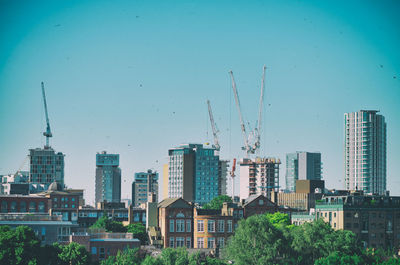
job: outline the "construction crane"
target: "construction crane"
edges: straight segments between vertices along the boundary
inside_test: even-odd
[[[42,94],[44,102],[44,106],[46,118],[46,122],[47,126],[46,128],[46,132],[43,132],[43,134],[46,138],[46,143],[45,148],[49,148],[50,147],[49,142],[49,138],[52,137],[48,115],[47,105],[45,93],[44,84],[45,83],[41,82]]]
[[[264,64],[263,69],[262,80],[261,84],[261,88],[259,106],[259,111],[258,116],[257,125],[254,131],[255,137],[255,142],[253,147],[255,151],[259,149],[260,148],[261,128],[262,121],[263,105],[264,98],[265,82],[265,77],[266,67]]]
[[[249,144],[248,137],[246,131],[245,125],[243,119],[241,110],[240,103],[237,91],[236,85],[232,71],[228,72],[230,73],[232,84],[233,91],[237,109],[238,110],[241,128],[243,138],[244,142],[244,147],[242,147],[242,150],[245,150],[247,157],[251,152],[253,155],[254,151],[253,149]]]
[[[235,188],[234,190],[235,184],[234,186],[235,179],[234,181],[235,176],[236,164],[236,158],[233,159],[232,168],[230,174],[232,181],[232,199],[234,202],[234,196]]]
[[[212,129],[213,133],[214,141],[214,146],[216,150],[216,151],[220,151],[220,147],[218,139],[218,133],[219,131],[214,120],[213,114],[212,112],[211,105],[209,100],[207,100],[208,108],[209,115]]]

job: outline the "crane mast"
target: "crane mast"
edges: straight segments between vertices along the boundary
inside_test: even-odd
[[[232,71],[228,72],[230,73],[234,95],[235,100],[237,109],[238,110],[241,127],[242,134],[244,142],[244,147],[241,148],[246,151],[246,155],[248,155],[250,153],[254,153],[248,142],[248,140],[244,122],[243,119],[238,95],[236,85]]]
[[[213,133],[214,141],[214,145],[216,149],[216,151],[220,151],[220,147],[218,137],[218,135],[217,135],[219,131],[218,130],[215,122],[214,119],[211,107],[210,101],[208,100],[207,99],[208,109],[209,115],[212,129]]]
[[[266,67],[264,64],[263,69],[262,80],[261,84],[261,88],[259,105],[259,109],[257,126],[255,130],[255,135],[256,141],[255,139],[254,149],[256,150],[260,147],[261,129],[262,120],[263,104],[264,99],[265,83],[265,77]]]
[[[46,143],[45,148],[49,148],[50,147],[49,142],[49,138],[52,137],[48,115],[47,105],[45,93],[44,84],[45,83],[41,82],[42,94],[44,102],[44,106],[45,112],[47,128],[46,126],[46,132],[43,132],[43,134],[46,138]]]

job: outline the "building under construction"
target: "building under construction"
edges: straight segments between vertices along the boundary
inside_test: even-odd
[[[271,199],[271,192],[273,191],[277,192],[279,188],[279,165],[281,164],[280,159],[274,158],[259,158],[259,157],[254,160],[245,158],[240,161],[240,198],[245,199],[252,195],[263,195],[270,199]]]
[[[35,183],[49,185],[55,181],[60,184],[64,187],[64,154],[60,152],[56,153],[51,147],[31,149],[29,154],[30,160],[30,182]]]

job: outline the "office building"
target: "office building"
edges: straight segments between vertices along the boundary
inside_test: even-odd
[[[321,169],[321,153],[301,152],[297,152],[295,153],[291,153],[286,155],[286,190],[291,192],[295,192],[296,186],[296,180],[319,180],[322,178]]]
[[[273,191],[277,192],[279,188],[279,166],[281,163],[279,159],[273,158],[257,158],[254,160],[245,158],[240,161],[240,199],[245,199],[253,195],[263,195],[269,199],[271,199],[271,192]]]
[[[169,164],[163,164],[163,174],[162,179],[162,199],[164,199],[168,198],[168,181],[169,183],[168,172]]]
[[[30,155],[29,153],[30,161],[30,182],[35,183],[49,185],[55,181],[63,186],[64,186],[64,154],[60,152],[56,153],[51,147],[46,146],[42,149],[43,148],[30,149]]]
[[[345,122],[345,153],[345,188],[348,190],[361,190],[367,193],[371,193],[383,195],[386,189],[386,125],[384,116],[377,114],[377,110],[361,110],[358,112],[344,114]]]
[[[109,202],[120,202],[121,198],[121,170],[119,167],[119,154],[108,154],[104,151],[96,154],[96,166],[95,201],[97,203],[106,201]]]
[[[215,154],[216,149],[212,147],[211,148],[207,148],[200,144],[186,144],[169,150],[168,179],[168,197],[171,198],[180,197],[188,201],[198,203],[201,205],[207,203],[220,194],[220,187],[219,156]]]
[[[158,184],[159,174],[156,172],[151,171],[153,170],[148,170],[147,172],[143,172],[135,173],[134,180],[132,184],[132,202],[133,206],[138,206],[142,203],[147,203],[149,194],[154,194],[156,203],[158,200]]]

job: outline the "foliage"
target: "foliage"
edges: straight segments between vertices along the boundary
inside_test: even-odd
[[[115,256],[110,256],[105,260],[101,262],[101,265],[110,265],[114,264],[121,265],[131,265],[140,264],[142,260],[139,254],[138,248],[132,249],[127,248],[129,249],[126,249],[122,252],[118,251],[117,255],[114,257]]]
[[[238,227],[235,232],[234,236],[228,241],[228,244],[225,249],[225,253],[228,258],[234,260],[236,264],[242,265],[261,264],[277,264],[280,258],[285,251],[285,238],[282,231],[271,224],[266,215],[255,215],[243,220],[241,220]]]
[[[315,261],[315,265],[340,265],[344,264],[349,265],[358,265],[365,264],[361,256],[355,255],[349,255],[343,254],[337,251],[335,251],[328,256],[323,258],[321,258]]]
[[[81,265],[90,264],[90,255],[84,246],[74,242],[71,243],[67,245],[61,245],[57,243],[53,245],[55,248],[60,250],[58,256],[58,257],[61,262],[58,264],[63,264],[67,265],[70,264]]]
[[[224,201],[225,202],[232,202],[232,198],[227,195],[221,195],[214,198],[208,203],[203,206],[203,209],[211,209],[218,210],[222,209]]]
[[[130,224],[126,227],[127,231],[128,232],[133,234],[133,237],[139,239],[141,242],[141,244],[145,244],[147,242],[147,238],[146,227],[141,223],[133,223],[131,224]]]
[[[104,229],[108,232],[121,232],[123,233],[127,231],[126,226],[125,228],[121,222],[118,222],[108,218],[106,214],[105,214],[95,222],[90,228],[99,229]]]

